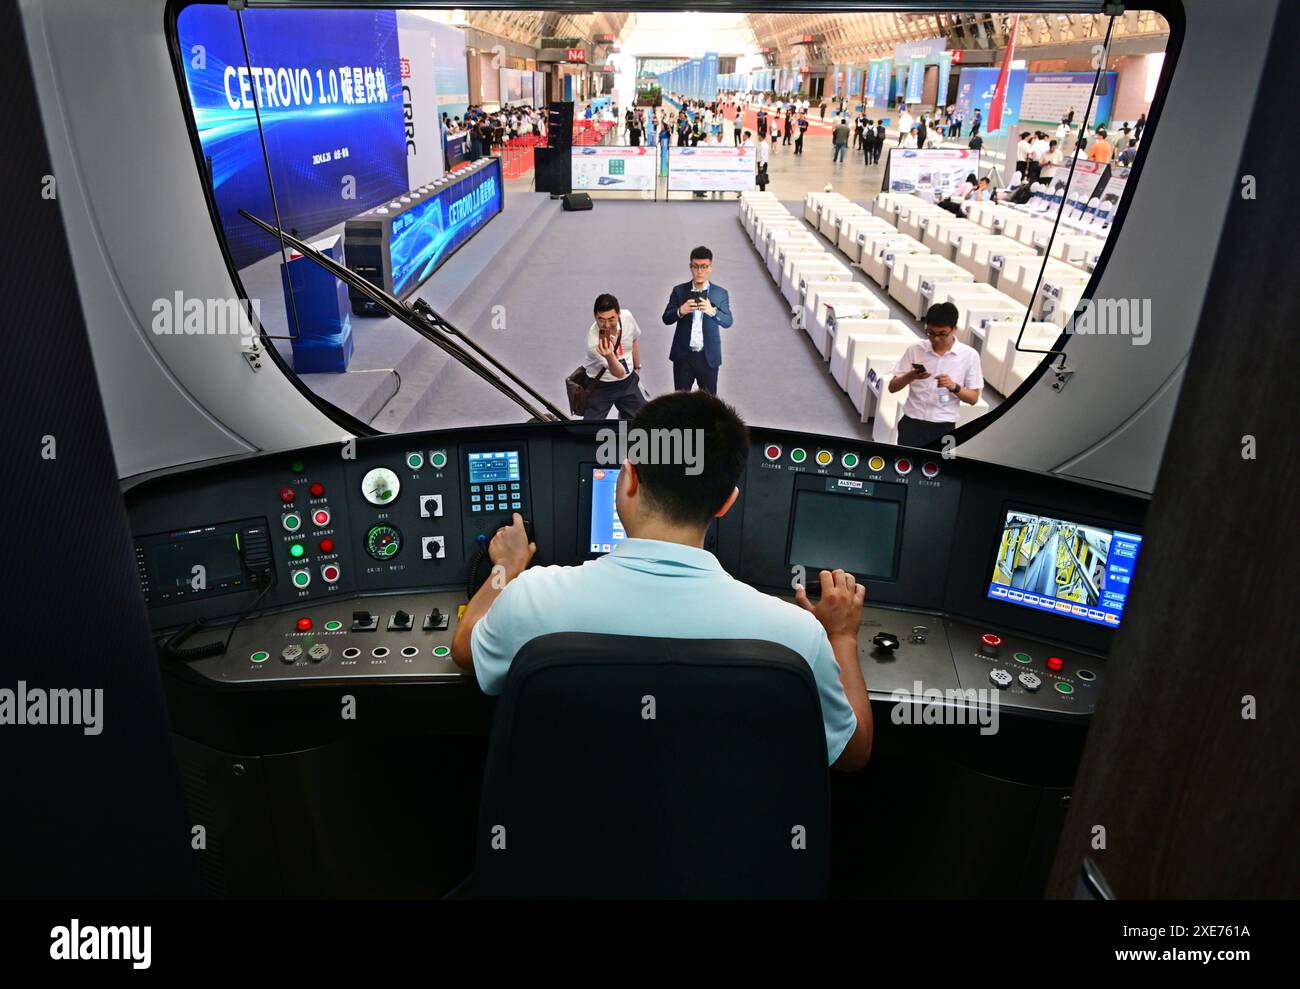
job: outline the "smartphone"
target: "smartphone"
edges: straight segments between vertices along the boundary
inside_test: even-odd
[[[925,365],[918,363],[914,362],[912,365],[913,369],[918,372],[925,372],[926,370]]]
[[[707,297],[707,293],[702,290],[692,290],[690,294],[691,299],[699,303],[703,303]]]

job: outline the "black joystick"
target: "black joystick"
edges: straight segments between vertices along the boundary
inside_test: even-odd
[[[898,636],[892,633],[886,632],[880,632],[873,637],[872,642],[877,650],[891,653],[898,649],[900,644],[900,640]]]

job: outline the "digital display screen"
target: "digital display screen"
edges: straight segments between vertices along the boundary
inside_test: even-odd
[[[499,158],[456,183],[447,186],[426,200],[404,211],[392,221],[390,233],[390,252],[393,293],[400,298],[425,281],[460,246],[503,209]]]
[[[520,481],[520,455],[518,450],[473,452],[467,454],[468,460],[469,484],[474,485],[488,483]]]
[[[227,524],[160,534],[143,540],[137,555],[143,557],[140,574],[147,599],[152,602],[177,601],[208,594],[240,590],[246,586],[247,578],[241,559],[240,537],[235,525]]]
[[[988,592],[991,599],[1109,627],[1119,626],[1142,541],[1141,535],[1014,509],[1007,511]]]
[[[824,491],[800,490],[796,498],[788,564],[805,566],[810,570],[843,569],[856,575],[893,579],[902,505],[898,501],[874,498],[864,494],[846,494]]]
[[[595,553],[607,553],[627,537],[616,509],[616,491],[619,474],[619,468],[594,467],[591,471],[591,517],[589,537],[590,552]]]

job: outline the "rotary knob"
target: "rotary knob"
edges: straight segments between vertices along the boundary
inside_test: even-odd
[[[891,652],[895,651],[899,647],[900,641],[898,636],[892,633],[884,632],[880,632],[873,637],[872,642],[876,649],[880,651]]]

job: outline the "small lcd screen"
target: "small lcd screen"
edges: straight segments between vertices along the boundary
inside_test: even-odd
[[[232,590],[243,586],[244,574],[239,552],[238,533],[228,530],[201,529],[175,533],[154,543],[148,550],[149,571],[152,578],[152,591],[162,600],[202,593]]]
[[[520,455],[518,450],[471,452],[468,457],[469,484],[476,484],[512,481],[520,482]]]
[[[1007,511],[988,590],[988,598],[1113,628],[1119,626],[1142,541],[1141,535],[1015,509]]]
[[[589,537],[590,552],[598,554],[609,552],[627,537],[616,509],[616,491],[619,474],[618,468],[594,467],[591,471],[591,519]]]
[[[804,490],[797,493],[788,564],[802,565],[811,570],[843,569],[856,575],[891,579],[895,578],[895,565],[901,502],[865,496]]]

